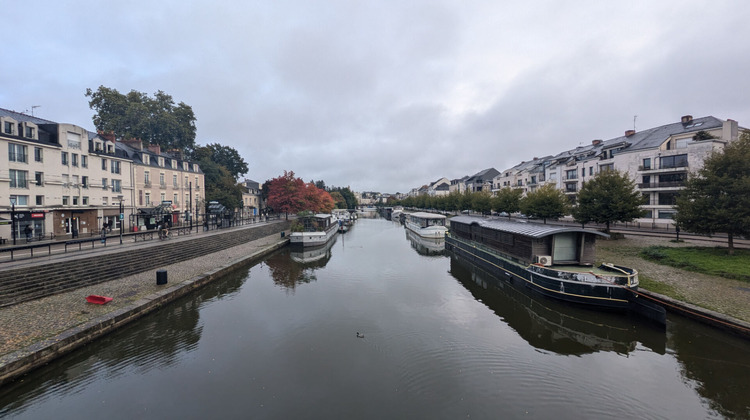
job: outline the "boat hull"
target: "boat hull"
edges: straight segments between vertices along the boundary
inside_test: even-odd
[[[306,247],[313,247],[322,246],[328,243],[336,234],[338,230],[337,224],[332,224],[326,231],[316,232],[292,232],[289,236],[291,246]]]
[[[569,302],[601,308],[620,310],[626,310],[630,308],[630,303],[635,297],[634,289],[623,285],[603,283],[596,283],[559,278],[536,272],[528,267],[505,258],[499,255],[451,237],[446,237],[446,249],[464,258],[498,276],[510,277],[514,280],[520,280],[528,287],[533,290],[549,297]]]
[[[423,238],[438,239],[444,239],[448,230],[445,226],[435,226],[421,227],[413,223],[407,219],[404,225],[406,228]]]

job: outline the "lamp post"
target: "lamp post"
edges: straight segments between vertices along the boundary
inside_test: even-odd
[[[122,236],[123,227],[124,223],[123,202],[123,197],[121,194],[119,197],[118,195],[119,203],[119,219],[120,223],[119,232],[119,237],[120,243],[122,246],[123,241]]]
[[[11,213],[11,227],[12,233],[11,231],[14,247],[16,244],[16,223],[15,206],[17,198],[15,196],[11,196],[10,198],[11,206],[12,206]]]

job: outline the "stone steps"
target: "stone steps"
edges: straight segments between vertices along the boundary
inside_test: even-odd
[[[7,306],[86,286],[120,278],[224,250],[289,229],[289,221],[280,221],[274,223],[248,228],[232,229],[218,234],[208,235],[177,241],[163,241],[158,245],[124,249],[119,252],[42,264],[0,271],[0,307]]]

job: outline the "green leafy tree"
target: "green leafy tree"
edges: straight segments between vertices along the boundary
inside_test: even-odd
[[[229,209],[234,209],[242,207],[242,187],[234,179],[224,167],[210,160],[200,161],[200,167],[204,174],[206,201],[217,201]]]
[[[492,206],[493,209],[498,212],[503,212],[507,213],[509,218],[512,213],[520,211],[520,202],[523,195],[523,189],[512,189],[509,187],[505,187],[498,191],[497,192],[495,197],[493,197]]]
[[[689,178],[684,189],[677,199],[675,221],[680,228],[688,231],[705,234],[724,233],[728,235],[728,252],[731,256],[734,252],[734,237],[750,236],[750,132],[744,132],[739,140],[726,145],[723,151],[714,153],[704,161],[704,165],[697,173]]]
[[[627,222],[632,221],[636,218],[643,216],[644,212],[640,207],[643,203],[643,198],[636,188],[635,182],[629,178],[627,174],[614,170],[605,170],[598,173],[595,177],[584,184],[577,196],[577,204],[573,210],[574,219],[579,223],[584,224],[590,222],[602,223],[606,224],[606,232],[609,233],[611,222]]]
[[[114,133],[117,138],[133,139],[140,139],[149,143],[159,145],[166,150],[177,149],[187,153],[191,152],[195,144],[196,128],[195,124],[196,118],[191,107],[182,102],[176,105],[172,97],[162,91],[157,91],[153,98],[144,93],[132,90],[126,95],[122,94],[115,89],[100,86],[97,90],[87,89],[85,96],[90,98],[89,103],[90,108],[96,112],[93,118],[94,125],[99,132]]]
[[[490,212],[492,207],[491,204],[491,197],[489,192],[483,191],[472,193],[471,206],[473,210],[482,214],[486,214]]]
[[[335,207],[339,209],[343,209],[347,208],[346,205],[346,201],[341,193],[337,191],[331,191],[330,194],[334,201],[335,205]]]
[[[228,146],[224,146],[217,143],[213,143],[205,146],[196,146],[192,153],[192,159],[202,162],[211,161],[224,167],[236,182],[242,175],[248,173],[248,166],[244,159],[239,154],[236,149]]]
[[[543,219],[545,225],[547,219],[557,219],[567,214],[569,210],[568,205],[568,200],[564,193],[552,184],[547,184],[529,193],[519,201],[520,211],[530,217],[539,218]]]

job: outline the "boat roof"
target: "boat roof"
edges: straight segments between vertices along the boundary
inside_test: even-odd
[[[574,227],[550,225],[530,222],[522,222],[499,219],[491,219],[473,216],[456,216],[450,219],[451,223],[476,224],[482,227],[499,231],[536,238],[540,238],[560,233],[574,232],[579,233],[589,233],[607,238],[610,236],[597,230]]]
[[[420,218],[427,219],[445,219],[445,216],[440,214],[431,213],[425,212],[417,212],[413,213],[409,213],[408,215]]]

